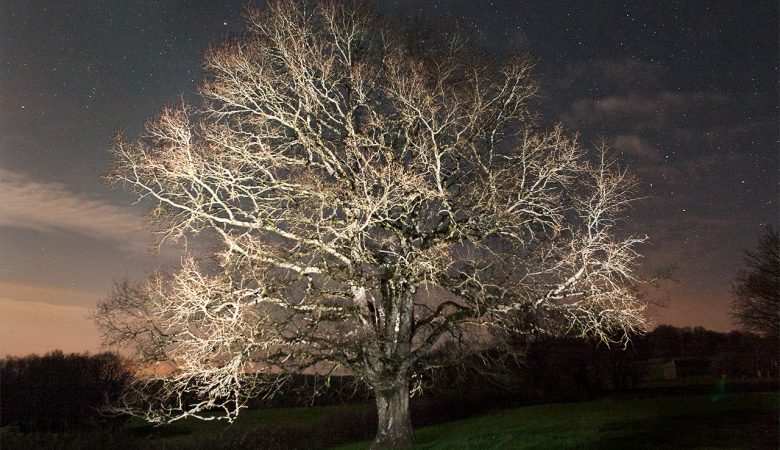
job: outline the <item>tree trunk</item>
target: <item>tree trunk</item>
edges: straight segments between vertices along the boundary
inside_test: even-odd
[[[409,380],[403,379],[386,389],[376,391],[376,398],[378,414],[378,424],[377,433],[371,449],[383,449],[410,446],[414,441],[413,431],[409,411]]]

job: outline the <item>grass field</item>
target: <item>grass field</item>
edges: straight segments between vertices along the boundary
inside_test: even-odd
[[[232,424],[228,424],[224,421],[203,421],[195,419],[190,419],[163,426],[156,427],[137,419],[129,423],[126,427],[133,435],[152,442],[163,443],[167,446],[186,448],[190,442],[209,440],[216,438],[229,438],[248,433],[259,427],[273,427],[278,432],[284,432],[279,428],[288,428],[297,427],[303,430],[309,428],[305,426],[331,417],[345,416],[370,410],[370,405],[356,404],[350,405],[311,407],[277,408],[246,410],[242,411],[238,419]]]
[[[426,449],[701,449],[778,449],[778,405],[780,397],[777,393],[759,393],[755,394],[732,394],[714,402],[707,396],[694,396],[615,401],[605,400],[581,403],[551,404],[512,409],[480,417],[423,428],[416,432],[417,445],[413,448]],[[368,448],[369,441],[338,447],[341,450]]]
[[[109,430],[22,433],[12,428],[0,428],[0,450],[28,449],[72,449],[95,450],[103,449],[120,450],[148,449],[161,450],[270,448],[274,449],[299,448],[322,447],[316,443],[324,441],[315,434],[323,434],[323,429],[342,418],[356,417],[375,418],[371,405],[363,404],[332,406],[257,409],[242,411],[239,419],[230,424],[224,421],[204,421],[196,419],[188,419],[161,426],[154,426],[139,419],[133,419],[121,427]]]
[[[687,396],[629,400],[602,400],[589,402],[548,404],[506,410],[479,417],[422,428],[416,431],[417,445],[413,448],[426,449],[686,449],[700,448],[747,449],[778,448],[778,408],[780,393],[747,393],[727,395],[714,402],[707,396]],[[376,416],[369,405],[347,405],[343,406],[287,408],[245,411],[235,424],[189,420],[156,428],[135,420],[116,430],[75,433],[22,433],[6,430],[1,433],[0,447],[4,450],[35,448],[40,449],[212,449],[252,448],[275,449],[299,448],[304,449],[322,448],[332,443],[368,438]],[[342,450],[368,448],[370,440],[337,447]]]

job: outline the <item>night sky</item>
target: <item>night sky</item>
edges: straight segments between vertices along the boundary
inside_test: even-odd
[[[536,68],[543,92],[536,105],[547,124],[560,120],[589,147],[605,140],[640,179],[645,200],[635,204],[629,230],[649,234],[650,244],[643,247],[645,273],[674,264],[674,279],[651,295],[667,305],[649,310],[654,322],[727,331],[735,327],[728,315],[730,287],[744,250],[754,247],[766,224],[779,225],[780,180],[778,122],[778,3],[774,1],[635,2],[489,1],[418,2],[410,0],[375,2],[389,14],[418,17],[431,22],[462,18],[486,47],[500,57],[514,51],[529,52],[538,62]],[[150,255],[151,235],[143,226],[144,205],[133,205],[134,197],[104,185],[101,179],[109,164],[108,146],[118,130],[132,138],[163,105],[192,97],[201,79],[200,58],[207,46],[240,31],[243,1],[52,1],[0,0],[0,355],[47,351],[57,348],[67,351],[98,350],[100,340],[88,313],[119,277],[142,279],[148,270],[178,262],[176,249]]]

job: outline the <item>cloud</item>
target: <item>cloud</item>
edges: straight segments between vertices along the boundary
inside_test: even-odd
[[[655,146],[651,145],[638,136],[629,134],[620,134],[612,137],[612,147],[617,150],[633,156],[643,161],[657,163],[662,160],[658,150]]]
[[[58,349],[69,352],[97,351],[100,347],[100,339],[99,332],[91,316],[97,302],[104,294],[62,287],[0,282],[0,357],[10,354],[21,355],[32,353],[44,353]]]
[[[557,83],[558,89],[577,95],[585,93],[592,94],[595,87],[599,96],[612,96],[652,92],[656,92],[662,87],[667,76],[664,72],[664,68],[659,64],[650,63],[634,59],[600,59],[587,62],[578,63],[567,66],[566,71],[559,76]]]
[[[0,168],[0,226],[34,230],[40,232],[70,232],[97,239],[113,241],[121,249],[137,251],[146,251],[149,241],[149,233],[144,224],[144,220],[140,212],[134,209],[116,206],[106,201],[70,191],[67,187],[60,183],[37,181],[22,173]]]
[[[57,349],[69,352],[95,351],[99,349],[99,333],[93,321],[89,317],[90,309],[82,306],[58,305],[0,297],[0,355],[4,356],[8,354],[21,355],[32,353],[44,353]]]
[[[565,122],[578,128],[591,128],[614,132],[631,130],[635,133],[656,133],[662,130],[694,130],[699,131],[704,128],[730,126],[735,125],[716,112],[735,107],[736,99],[722,94],[702,93],[683,93],[665,90],[643,94],[615,95],[593,98],[581,98],[573,101],[566,111],[562,112],[561,117]]]
[[[95,293],[92,289],[84,290],[73,287],[69,287],[52,285],[44,285],[10,281],[0,281],[0,298],[29,301],[54,305],[69,306],[74,306],[95,305],[97,300],[103,297],[105,293]]]

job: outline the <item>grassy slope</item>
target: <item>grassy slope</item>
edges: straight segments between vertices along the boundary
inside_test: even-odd
[[[708,396],[669,397],[648,399],[551,404],[513,409],[475,418],[428,427],[417,430],[418,449],[571,449],[618,449],[755,448],[778,448],[778,393],[757,393],[753,394],[730,394],[713,403]],[[259,428],[280,437],[276,447],[289,448],[291,442],[301,448],[319,447],[316,440],[307,439],[304,423],[315,423],[324,419],[339,417],[349,421],[350,414],[370,412],[371,405],[346,405],[342,406],[286,408],[244,411],[237,422],[229,426],[222,422],[207,422],[189,420],[156,428],[134,421],[119,430],[76,433],[37,433],[4,437],[0,446],[3,450],[24,449],[173,449],[216,448],[232,442],[234,448],[256,448],[258,443],[251,440],[231,440]],[[370,442],[361,442],[338,448],[345,449],[366,449]],[[337,421],[327,423],[331,428],[315,428],[320,432],[333,433],[332,427],[341,427]]]
[[[508,410],[481,417],[424,428],[416,431],[417,445],[413,448],[428,449],[459,449],[463,448],[484,449],[653,449],[716,448],[730,449],[751,448],[778,448],[778,404],[780,397],[777,393],[728,395],[713,403],[708,396],[672,397],[649,399],[542,405]],[[368,448],[369,442],[364,442],[338,447],[342,450]]]

